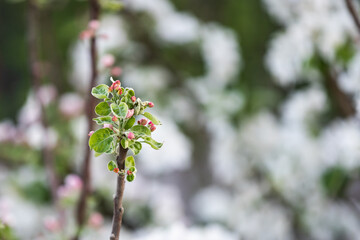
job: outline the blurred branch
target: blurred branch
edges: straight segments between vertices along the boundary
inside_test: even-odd
[[[38,48],[37,37],[39,36],[38,29],[38,9],[35,0],[28,0],[27,21],[27,38],[29,59],[29,64],[32,84],[34,89],[36,99],[38,104],[41,108],[40,119],[41,123],[45,130],[44,145],[41,150],[42,156],[45,166],[46,173],[50,183],[52,198],[55,203],[57,202],[57,195],[58,181],[54,165],[54,159],[53,154],[50,148],[46,145],[48,137],[48,125],[45,113],[45,109],[42,103],[40,98],[39,91],[41,83],[41,78],[39,66],[40,62],[38,54],[39,50]]]
[[[339,109],[340,113],[343,117],[348,117],[353,116],[356,114],[356,110],[352,101],[350,97],[345,93],[340,88],[336,79],[335,73],[331,72],[332,71],[327,71],[325,74],[325,85],[329,91],[330,97],[332,97],[336,104],[338,109]]]
[[[124,211],[122,204],[123,195],[125,186],[125,175],[123,174],[118,174],[117,179],[117,184],[116,193],[114,197],[114,208],[113,213],[112,232],[110,238],[110,240],[119,240],[120,229],[121,227],[122,222],[122,218]],[[116,159],[120,172],[125,171],[125,160],[127,153],[128,149],[124,149],[119,142],[119,154]]]
[[[353,3],[352,0],[345,0],[346,5],[349,12],[356,26],[359,33],[360,35],[360,19]]]
[[[91,190],[91,152],[86,141],[85,154],[83,165],[82,174],[83,186],[79,201],[76,210],[76,217],[78,228],[76,235],[73,239],[75,240],[79,239],[79,237],[85,222],[87,206],[87,199],[90,194]],[[87,91],[88,97],[87,95],[86,116],[87,116],[88,132],[90,132],[93,127],[93,123],[92,119],[94,115],[93,109],[95,109],[96,99],[91,97],[91,89],[95,86],[98,75],[97,64],[97,55],[96,36],[93,36],[90,40],[90,51],[91,75],[89,87]],[[98,20],[100,12],[100,6],[98,0],[89,0],[90,16],[90,20]]]

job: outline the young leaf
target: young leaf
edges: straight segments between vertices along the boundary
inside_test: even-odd
[[[136,120],[135,121],[135,117],[131,117],[127,122],[125,125],[124,129],[125,127],[125,131],[126,130],[130,129],[134,124]]]
[[[121,144],[124,149],[128,148],[129,146],[129,140],[123,138],[122,140],[121,138]]]
[[[133,156],[128,156],[125,161],[125,167],[128,168],[135,167],[135,160]]]
[[[113,124],[112,118],[109,116],[102,116],[104,117],[93,118],[93,122],[94,120],[98,125],[109,124]]]
[[[110,106],[106,102],[102,102],[98,104],[95,108],[95,113],[100,116],[106,116],[110,114],[111,112]]]
[[[114,103],[113,103],[110,105],[112,113],[117,117],[120,118],[125,118],[127,114],[128,110],[128,106],[124,103],[123,102],[118,105]]]
[[[107,166],[109,171],[113,171],[117,166],[115,162],[114,161],[110,161]]]
[[[128,174],[126,178],[128,182],[132,182],[135,178],[136,177],[134,172],[133,174],[129,175]]]
[[[130,88],[126,88],[125,90],[126,90],[128,95],[130,95],[130,99],[132,96],[136,96],[135,95],[134,89]]]
[[[161,125],[161,122],[154,116],[148,112],[145,112],[143,115],[146,117],[156,125]]]
[[[161,148],[163,144],[164,143],[160,143],[156,141],[150,137],[146,137],[142,138],[145,140],[143,142],[148,144],[153,148],[157,150]]]
[[[93,88],[92,89],[91,94],[96,98],[100,99],[104,99],[108,97],[108,91],[109,87],[108,86],[104,84],[101,84]]]
[[[136,156],[140,151],[142,148],[142,144],[139,142],[135,142],[135,143],[129,146],[129,147]]]
[[[89,140],[89,145],[91,150],[92,149],[99,153],[103,153],[108,151],[111,147],[111,144],[113,140],[113,131],[108,128],[104,128],[98,130],[92,134]]]
[[[97,157],[101,155],[103,154],[101,153],[95,152],[94,156],[95,154],[95,157]]]
[[[151,136],[151,132],[150,129],[145,126],[140,125],[136,125],[132,127],[131,130],[137,137],[140,136],[140,137],[144,135],[147,136]]]

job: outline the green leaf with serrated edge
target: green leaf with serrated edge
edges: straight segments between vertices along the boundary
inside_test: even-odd
[[[94,120],[98,125],[109,124],[113,124],[112,117],[108,116],[102,116],[104,117],[93,118],[93,122]]]
[[[144,112],[146,113],[142,114],[156,125],[161,125],[161,122],[153,115],[148,112]]]
[[[98,104],[95,108],[95,113],[100,116],[106,116],[110,114],[111,112],[110,106],[106,102],[102,102]]]
[[[117,169],[117,166],[115,162],[114,161],[110,161],[110,163],[109,161],[107,166],[109,171],[113,171],[116,167]]]
[[[104,99],[108,97],[108,91],[109,87],[108,86],[104,84],[101,84],[93,88],[92,89],[91,94],[96,98],[100,99]]]
[[[92,149],[99,153],[103,153],[108,151],[111,147],[111,144],[113,140],[113,131],[108,128],[102,128],[104,129],[100,129],[94,132],[89,139],[89,143],[90,149]]]
[[[135,173],[134,173],[130,175],[126,175],[128,176],[126,178],[128,182],[130,182],[134,181],[136,177]]]
[[[160,143],[156,141],[150,137],[146,137],[142,138],[145,140],[143,142],[148,144],[153,148],[157,150],[161,148],[163,144],[164,143]]]
[[[136,155],[140,152],[142,148],[142,144],[141,143],[136,141],[135,143],[129,146],[129,147],[132,151],[134,154],[135,155]]]
[[[126,168],[135,167],[135,160],[133,156],[128,156],[125,160],[125,166]]]
[[[131,130],[135,135],[136,137],[140,137],[144,135],[146,136],[150,136],[151,134],[151,133],[150,129],[145,126],[141,125],[136,125],[132,127]]]
[[[96,153],[95,154],[94,153],[95,157],[97,157],[103,154],[103,153],[94,152]]]
[[[128,110],[128,106],[124,103],[122,102],[118,105],[114,103],[113,103],[110,105],[112,113],[117,117],[120,118],[125,118],[127,114]]]
[[[127,130],[131,128],[134,124],[136,120],[135,121],[135,117],[131,117],[126,123],[124,128],[126,129],[124,130]]]
[[[121,144],[124,149],[127,149],[129,146],[129,141],[128,140],[123,138],[122,140],[121,138]]]

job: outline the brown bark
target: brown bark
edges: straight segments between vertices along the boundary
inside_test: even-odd
[[[76,212],[76,217],[78,228],[76,235],[73,239],[75,240],[79,239],[80,234],[85,222],[86,218],[87,203],[87,199],[91,192],[91,151],[88,146],[86,141],[85,155],[83,163],[82,173],[83,187],[77,207]],[[86,113],[88,125],[88,133],[92,130],[94,126],[92,119],[94,116],[94,108],[96,103],[96,99],[90,95],[91,89],[95,86],[98,75],[97,64],[97,51],[96,36],[93,36],[90,40],[90,55],[91,73],[91,77],[89,87],[87,93],[87,98]],[[90,20],[98,20],[100,12],[100,6],[97,0],[89,0],[90,16]]]
[[[360,18],[359,18],[357,10],[356,10],[354,5],[352,1],[353,0],[345,0],[346,5],[349,12],[353,20],[355,25],[356,25],[358,31],[360,34]]]
[[[115,195],[113,200],[114,200],[113,220],[112,225],[112,232],[110,238],[110,240],[119,240],[120,230],[122,222],[122,218],[124,211],[124,209],[122,205],[123,195],[125,187],[125,175],[123,174],[118,174],[117,179],[117,186]],[[119,142],[119,153],[116,160],[118,167],[120,171],[124,171],[125,169],[125,161],[128,149],[124,149]]]
[[[40,60],[38,55],[39,51],[37,39],[39,35],[38,22],[38,17],[39,12],[36,3],[32,0],[28,0],[27,23],[27,31],[28,57],[29,65],[32,84],[37,102],[41,109],[40,116],[40,120],[42,125],[46,131],[44,138],[44,143],[47,143],[48,134],[47,132],[48,124],[45,113],[45,109],[43,105],[39,96],[39,91],[41,84],[40,64]],[[54,157],[51,149],[47,146],[42,146],[41,153],[42,158],[44,162],[46,174],[49,181],[53,201],[57,204],[57,196],[58,180],[56,174],[54,163]]]

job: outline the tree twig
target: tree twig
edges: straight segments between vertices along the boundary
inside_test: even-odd
[[[121,227],[122,222],[122,218],[124,211],[122,204],[123,195],[125,186],[125,175],[123,174],[118,174],[117,179],[117,186],[115,195],[113,200],[114,200],[113,220],[112,225],[112,234],[111,232],[110,240],[119,240],[120,229]],[[125,170],[125,160],[127,153],[128,149],[124,149],[119,142],[119,154],[116,159],[120,172]]]
[[[76,210],[76,217],[78,228],[76,235],[73,239],[75,240],[79,239],[80,234],[85,222],[86,217],[87,203],[87,199],[91,191],[91,152],[86,143],[84,162],[83,163],[82,174],[83,186],[79,201]],[[91,71],[91,77],[88,91],[86,92],[88,93],[86,109],[86,113],[88,125],[88,133],[93,129],[93,123],[92,119],[94,116],[93,108],[94,109],[96,103],[96,99],[90,96],[91,88],[95,86],[98,75],[97,64],[97,55],[96,36],[93,36],[90,40]],[[98,20],[100,12],[100,6],[97,0],[89,0],[90,16],[90,20]]]
[[[346,5],[349,12],[356,26],[359,33],[360,35],[360,19],[353,3],[352,0],[345,0]]]
[[[35,97],[41,109],[40,115],[40,120],[42,125],[46,131],[43,141],[45,145],[46,142],[47,144],[48,134],[47,132],[48,124],[45,113],[45,109],[40,98],[39,91],[41,83],[41,76],[39,66],[38,45],[37,41],[38,33],[38,9],[36,3],[32,0],[28,0],[27,29],[27,39],[29,55],[28,60],[29,62],[31,78],[33,87],[34,87]],[[49,180],[53,202],[57,203],[57,196],[58,180],[57,178],[53,160],[54,160],[52,150],[46,145],[42,146],[41,153],[42,157],[44,161],[46,173]]]

